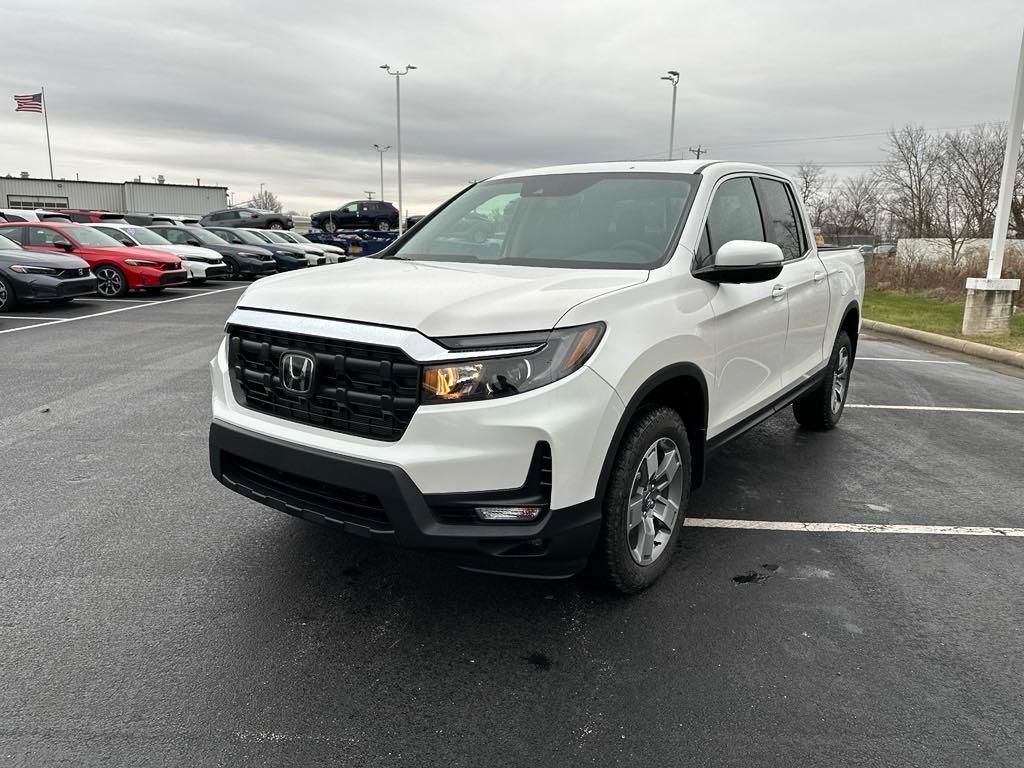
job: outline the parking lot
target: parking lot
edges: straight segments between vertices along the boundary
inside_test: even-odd
[[[681,552],[665,577],[647,592],[631,598],[609,595],[582,578],[561,582],[522,581],[460,572],[423,555],[337,534],[256,505],[216,484],[207,469],[208,369],[224,320],[246,283],[211,283],[200,288],[169,290],[158,298],[88,299],[63,308],[24,308],[0,319],[3,558],[0,562],[0,763],[7,765],[419,765],[954,765],[1019,766],[1024,752],[1024,596],[1024,378],[1016,371],[868,335],[861,341],[849,408],[838,431],[801,432],[787,413],[768,421],[714,456],[706,485],[693,496]]]

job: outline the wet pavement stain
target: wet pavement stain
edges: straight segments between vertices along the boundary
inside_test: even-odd
[[[766,563],[761,565],[760,569],[747,572],[733,577],[733,581],[738,584],[757,583],[763,583],[777,573],[780,567],[779,565]]]
[[[550,670],[553,664],[549,657],[542,653],[534,652],[529,655],[526,659],[529,663],[541,670],[546,671]]]

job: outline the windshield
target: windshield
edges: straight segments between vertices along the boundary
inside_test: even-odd
[[[120,230],[126,233],[139,244],[144,246],[146,245],[161,246],[170,245],[169,241],[156,233],[142,227],[125,227]]]
[[[275,232],[275,235],[282,241],[294,244],[301,242],[296,236],[286,232]]]
[[[248,231],[240,229],[234,229],[233,232],[244,242],[252,245],[263,246],[265,245],[267,241]]]
[[[693,175],[640,172],[543,175],[488,181],[471,188],[426,222],[392,257],[429,261],[470,262],[572,268],[648,269],[664,263],[670,245],[695,192],[700,177]]]
[[[17,250],[22,249],[20,245],[14,241],[0,234],[0,250],[9,249],[13,249]]]
[[[205,229],[197,227],[187,228],[188,235],[198,240],[202,243],[212,245],[224,245],[228,242],[216,234]]]
[[[267,239],[273,242],[284,243],[289,243],[289,240],[279,234],[280,233],[269,231],[264,232],[259,233]]]
[[[288,232],[286,235],[292,238],[293,242],[308,244],[315,244],[303,235],[293,232]]]
[[[64,228],[58,231],[69,235],[80,245],[88,247],[124,247],[122,243],[103,233],[97,230],[87,226],[72,227]]]

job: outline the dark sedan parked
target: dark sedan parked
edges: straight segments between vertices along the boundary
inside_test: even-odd
[[[227,267],[225,279],[236,279],[240,277],[257,277],[277,272],[277,266],[271,251],[261,246],[232,244],[212,230],[196,226],[160,225],[150,225],[148,228],[174,244],[206,247],[221,254]]]
[[[332,233],[339,230],[375,229],[381,231],[387,231],[398,228],[399,213],[396,207],[388,202],[372,200],[350,202],[334,210],[316,212],[311,217],[311,226]]]
[[[97,281],[84,259],[69,255],[34,252],[23,249],[14,241],[0,235],[0,313],[12,310],[19,302],[46,301],[57,303],[68,303],[75,297],[95,293]]]
[[[252,208],[232,208],[212,212],[203,216],[199,221],[200,225],[206,227],[239,227],[265,229],[292,229],[294,225],[291,215]]]
[[[261,248],[270,252],[275,260],[277,271],[283,272],[307,267],[307,260],[304,251],[296,246],[265,242],[252,233],[241,229],[236,229],[208,227],[210,231],[222,238],[232,245],[241,246],[247,249],[254,248]]]

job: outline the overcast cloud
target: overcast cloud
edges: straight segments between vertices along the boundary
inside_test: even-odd
[[[308,212],[335,206],[379,187],[376,143],[395,144],[394,83],[377,66],[413,64],[420,68],[402,81],[405,202],[411,213],[425,212],[470,180],[516,168],[599,159],[653,157],[667,152],[670,86],[657,78],[669,68],[681,71],[676,147],[709,146],[712,156],[785,164],[813,159],[846,174],[880,158],[881,136],[793,142],[792,138],[874,133],[911,121],[935,129],[1006,119],[1024,13],[1020,0],[834,2],[523,2],[238,2],[53,0],[41,3],[0,0],[4,34],[0,55],[0,173],[48,175],[41,116],[14,112],[13,96],[46,87],[56,176],[112,181],[163,174],[170,183],[222,183],[243,201],[265,181],[288,208]],[[395,149],[385,155],[385,196],[395,201]]]

